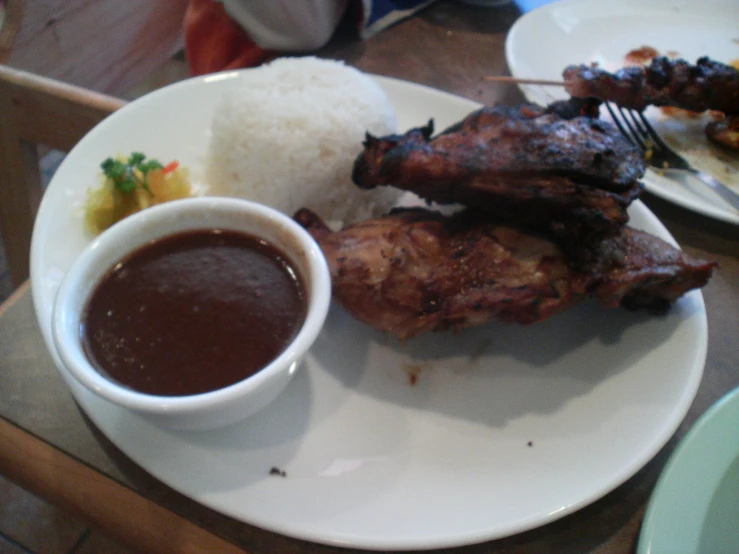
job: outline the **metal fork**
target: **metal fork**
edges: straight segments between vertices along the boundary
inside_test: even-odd
[[[678,172],[692,174],[716,193],[736,210],[739,211],[739,194],[717,180],[713,176],[695,169],[683,158],[664,142],[641,112],[626,110],[618,106],[613,107],[606,102],[606,106],[620,132],[645,154],[645,160],[647,164],[662,172]]]

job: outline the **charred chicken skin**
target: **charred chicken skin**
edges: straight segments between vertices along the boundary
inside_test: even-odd
[[[642,111],[648,106],[672,106],[695,112],[710,110],[720,111],[727,115],[739,115],[739,70],[706,57],[699,58],[694,66],[681,59],[674,60],[664,57],[656,57],[646,67],[628,67],[613,73],[587,65],[575,65],[567,67],[563,73],[566,88],[570,95],[581,98],[594,97],[626,108]]]
[[[483,212],[467,210],[450,217],[424,209],[401,210],[380,218],[364,221],[337,232],[331,232],[315,213],[303,209],[294,218],[309,231],[322,248],[330,267],[335,298],[357,319],[406,339],[427,331],[464,328],[497,319],[525,324],[543,320],[588,298],[596,298],[606,307],[620,306],[661,311],[687,290],[705,285],[716,264],[692,258],[657,238],[626,227],[614,238],[603,242],[601,254],[591,267],[575,269],[557,246],[547,239],[499,224]]]
[[[434,138],[432,123],[404,134],[381,137],[367,136],[364,150],[355,162],[353,180],[359,187],[367,189],[382,185],[390,185],[414,192],[424,199],[444,204],[460,203],[486,211],[495,217],[504,217],[582,245],[599,242],[602,238],[616,234],[628,219],[626,208],[641,192],[640,179],[646,169],[638,151],[609,124],[584,116],[566,119],[557,114],[561,109],[548,110],[532,104],[513,108],[499,106],[480,109]]]
[[[481,108],[432,139],[433,123],[405,134],[379,138],[367,137],[374,147],[357,160],[354,170],[353,179],[361,188],[373,188],[379,185],[400,185],[427,178],[442,182],[464,182],[472,178],[509,177],[529,178],[534,184],[537,177],[562,177],[600,189],[615,192],[627,191],[643,176],[645,168],[638,151],[610,124],[588,117],[579,116],[564,120],[557,114],[535,105],[525,105],[517,107],[496,106]]]

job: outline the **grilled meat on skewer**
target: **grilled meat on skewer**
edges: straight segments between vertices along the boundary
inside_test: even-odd
[[[331,232],[318,216],[308,210],[300,210],[295,217],[316,239],[327,258],[331,272],[334,296],[353,316],[377,328],[406,339],[427,331],[462,328],[485,323],[494,319],[527,324],[542,320],[590,297],[596,298],[607,307],[645,308],[660,311],[685,292],[705,284],[716,264],[692,258],[657,238],[626,227],[618,236],[603,243],[598,262],[586,269],[572,269],[565,255],[550,241],[491,221],[489,215],[468,210],[450,217],[422,209],[411,209],[356,224],[339,232]]]
[[[629,220],[625,209],[640,194],[641,186],[638,182],[646,169],[641,155],[620,133],[606,123],[586,117],[575,117],[566,121],[538,106],[526,105],[515,108],[499,107],[480,109],[433,139],[433,124],[406,133],[378,138],[367,135],[364,150],[355,163],[353,177],[355,184],[366,189],[387,184],[411,191],[427,200],[446,204],[461,203],[487,211],[496,217],[512,218],[521,224],[537,229],[584,249],[617,232]]]
[[[662,106],[672,106],[691,111],[717,110],[729,115],[739,115],[739,70],[706,57],[699,58],[694,66],[681,59],[675,60],[664,57],[656,57],[646,67],[627,67],[613,73],[587,65],[569,66],[564,71],[565,86],[570,95],[581,98],[594,97],[617,104],[622,107],[642,111],[649,105]]]

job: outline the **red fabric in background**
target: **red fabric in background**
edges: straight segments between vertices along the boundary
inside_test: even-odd
[[[228,15],[222,3],[214,0],[189,0],[183,24],[186,56],[193,75],[200,75],[225,70],[256,66],[277,56],[277,52],[263,49],[256,44],[239,24]],[[349,2],[347,20],[355,22],[360,37],[366,38],[410,16],[435,0],[355,0]],[[291,0],[296,3],[305,0]],[[272,0],[261,0],[267,2]]]
[[[183,25],[184,29],[185,52],[192,75],[200,75],[225,70],[256,66],[271,58],[274,54],[257,46],[240,26],[229,17],[222,4],[209,0],[190,0],[186,11]]]

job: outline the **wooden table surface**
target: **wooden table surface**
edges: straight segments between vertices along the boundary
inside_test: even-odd
[[[122,541],[147,552],[241,551],[235,545],[251,552],[337,553],[353,551],[288,539],[233,520],[197,504],[157,481],[125,456],[94,427],[76,405],[47,352],[34,315],[30,293],[26,285],[4,306],[0,314],[0,472],[46,498],[80,514]],[[689,253],[718,261],[722,265],[703,292],[708,313],[709,341],[705,375],[688,415],[668,444],[635,476],[603,498],[573,514],[538,529],[488,543],[447,550],[469,553],[518,552],[584,552],[617,553],[633,551],[647,502],[663,466],[679,440],[708,407],[739,384],[739,350],[735,345],[739,332],[739,227],[707,219],[645,194],[643,200]],[[362,43],[348,36],[338,36],[320,55],[345,60],[365,71],[414,81],[486,103],[516,103],[522,99],[515,87],[485,83],[482,76],[506,73],[504,46],[505,34],[519,14],[514,4],[494,9],[482,9],[449,2],[442,2]]]

